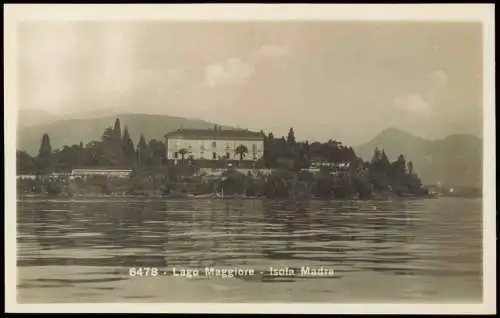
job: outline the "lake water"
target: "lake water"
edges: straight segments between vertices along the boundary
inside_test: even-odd
[[[60,200],[24,199],[17,202],[18,281],[17,298],[19,303],[84,302],[317,302],[342,303],[365,302],[482,302],[482,224],[481,199],[448,198],[400,201],[313,201],[296,203],[265,200],[207,200],[109,199]],[[300,267],[334,269],[334,276],[269,276],[269,266],[276,268],[290,268],[300,272]],[[254,269],[254,276],[226,278],[204,276],[204,267]],[[200,269],[200,277],[191,278],[172,276],[172,268]],[[130,277],[129,268],[157,268],[160,274],[154,278],[144,270],[143,276]]]

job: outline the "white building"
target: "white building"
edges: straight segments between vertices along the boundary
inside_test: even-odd
[[[77,177],[77,176],[81,177],[88,176],[101,176],[118,177],[122,177],[122,178],[130,176],[132,172],[132,170],[125,170],[103,169],[73,169],[71,175],[73,177]]]
[[[272,169],[259,169],[239,168],[235,168],[234,170],[248,176],[249,172],[251,176],[257,176],[261,175],[266,176],[270,175],[272,173]],[[200,168],[197,175],[217,177],[222,175],[223,173],[229,171],[225,168]]]
[[[240,155],[237,150],[240,145],[244,146],[248,151],[243,158],[243,160],[257,160],[263,157],[264,151],[264,135],[260,133],[247,130],[223,130],[219,128],[212,129],[182,129],[166,134],[167,155],[167,159],[171,160],[182,159],[181,153],[185,152],[184,159],[191,157],[194,159],[219,160],[223,158],[231,160],[240,160]]]

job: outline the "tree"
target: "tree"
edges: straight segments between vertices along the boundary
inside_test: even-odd
[[[113,128],[110,126],[105,129],[101,137],[101,142],[96,145],[97,163],[99,165],[111,165],[114,163],[115,159],[113,155],[112,149],[113,133]]]
[[[162,142],[155,139],[151,139],[149,143],[149,148],[151,152],[151,160],[150,165],[155,166],[161,166],[166,160],[166,147],[165,143]]]
[[[339,163],[343,161],[343,148],[342,143],[338,141],[333,139],[329,139],[328,142],[321,147],[321,158],[329,162],[335,163]]]
[[[224,172],[220,181],[222,188],[223,186],[224,194],[230,194],[228,195],[236,194],[240,194],[245,193],[248,188],[250,184],[251,178],[240,172],[232,169]]]
[[[112,150],[113,155],[116,159],[117,163],[122,163],[123,161],[122,137],[120,121],[117,117],[113,128],[111,144],[110,147]]]
[[[181,165],[184,165],[184,162],[186,154],[190,153],[189,152],[187,149],[183,148],[181,148],[178,152],[181,157]]]
[[[316,180],[315,189],[315,194],[323,198],[330,198],[333,194],[335,184],[334,183],[334,179],[332,175],[328,173],[324,172],[320,172],[317,176]]]
[[[297,143],[295,147],[296,149],[294,158],[294,162],[293,166],[295,170],[299,170],[310,166],[310,157],[309,153],[308,144],[304,143]]]
[[[104,130],[104,131],[101,137],[101,141],[104,142],[108,142],[112,140],[113,138],[113,128],[110,126]]]
[[[78,145],[72,145],[71,147],[65,146],[59,150],[59,149],[54,152],[54,157],[56,164],[58,170],[65,171],[69,171],[83,164],[84,162],[83,149]]]
[[[121,142],[121,146],[124,160],[124,163],[130,167],[132,167],[134,163],[135,159],[135,153],[134,144],[129,134],[129,132],[127,126],[125,126]]]
[[[120,143],[121,141],[122,136],[121,133],[121,129],[120,120],[117,118],[116,118],[113,130],[113,138],[115,142]]]
[[[390,174],[391,164],[386,154],[384,149],[383,149],[381,154],[380,167],[383,172],[387,174]]]
[[[101,142],[97,143],[96,151],[97,157],[97,165],[102,166],[110,166],[115,164],[116,162],[114,157],[112,153],[109,148],[108,143],[104,142]]]
[[[34,158],[31,157],[27,152],[23,151],[17,151],[16,154],[17,164],[16,169],[17,167],[17,174],[27,174],[36,172],[37,169]]]
[[[277,152],[275,148],[276,140],[275,142],[274,135],[270,132],[268,136],[264,138],[264,162],[267,167],[270,168],[274,167],[276,164],[276,160]]]
[[[425,193],[425,191],[422,187],[422,183],[419,177],[415,174],[410,174],[406,176],[407,182],[406,180],[406,185],[410,193],[412,193],[416,194]]]
[[[407,165],[408,167],[408,173],[411,175],[413,175],[413,164],[410,160]]]
[[[38,156],[36,160],[37,164],[37,169],[39,173],[46,174],[52,173],[55,165],[51,147],[49,135],[45,133],[43,134],[40,148]]]
[[[374,151],[374,154],[371,161],[369,169],[370,181],[373,185],[375,190],[387,190],[390,183],[388,175],[390,171],[386,166],[387,165],[386,161],[387,157],[386,157],[384,152],[377,147]],[[389,164],[390,167],[390,161]]]
[[[272,172],[266,179],[263,191],[265,196],[269,198],[285,198],[289,196],[292,189],[293,180],[294,174],[284,169],[280,169]]]
[[[141,149],[145,149],[147,147],[147,143],[146,143],[144,135],[141,133],[138,144],[138,148]]]
[[[97,141],[90,141],[85,147],[83,151],[83,164],[89,166],[99,165],[99,153],[101,150],[101,145],[100,147],[101,142]]]
[[[288,133],[287,139],[287,143],[290,145],[294,145],[296,141],[293,128],[290,128],[290,129]]]
[[[398,156],[397,160],[390,165],[392,166],[391,181],[393,189],[396,193],[400,194],[408,191],[408,187],[409,181],[407,172],[406,167],[406,160],[402,154]]]
[[[100,164],[107,165],[120,165],[123,161],[123,155],[120,122],[117,118],[113,127],[110,126],[105,129],[101,137],[100,152]]]
[[[244,145],[238,145],[235,150],[236,154],[238,154],[240,158],[240,161],[242,161],[245,156],[248,152],[248,148]]]
[[[138,166],[142,167],[143,166],[151,160],[151,153],[143,135],[141,133],[138,145],[138,154],[137,152],[138,158]]]
[[[381,152],[377,146],[374,151],[374,153],[372,157],[371,164],[374,165],[378,164],[381,160],[382,155]]]
[[[405,158],[403,154],[401,154],[397,157],[399,158],[393,163],[394,169],[394,177],[397,178],[401,178],[407,174],[406,166],[406,162]]]

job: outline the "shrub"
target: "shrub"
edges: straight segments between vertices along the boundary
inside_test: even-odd
[[[102,188],[102,193],[108,195],[112,194],[112,191],[110,183],[108,181],[104,181],[106,182],[103,182],[102,186],[101,190]]]
[[[53,181],[47,183],[46,190],[49,195],[57,195],[61,193],[62,193],[63,187],[59,182],[53,182]]]
[[[224,188],[224,194],[242,194],[246,192],[249,187],[251,182],[251,178],[235,170],[231,169],[223,173],[223,177],[222,184]]]

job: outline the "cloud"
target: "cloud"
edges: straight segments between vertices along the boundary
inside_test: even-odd
[[[413,113],[430,112],[434,106],[438,104],[440,95],[444,92],[448,85],[448,75],[442,70],[438,70],[429,74],[427,88],[424,93],[419,93],[403,94],[393,99],[394,106]]]
[[[410,112],[416,112],[421,113],[430,111],[431,105],[423,99],[421,95],[417,94],[406,94],[394,98],[393,104],[397,107]]]
[[[257,52],[257,56],[261,57],[272,58],[282,58],[288,56],[289,56],[290,52],[286,49],[280,46],[274,45],[263,45]]]
[[[427,99],[432,103],[436,103],[439,96],[446,88],[448,85],[448,78],[447,74],[443,71],[442,70],[438,70],[434,72],[432,72],[429,76],[429,88],[427,92]]]
[[[448,77],[446,73],[444,71],[440,70],[434,72],[429,75],[432,86],[433,87],[440,89],[444,89],[447,85],[448,81]]]
[[[254,68],[250,65],[246,63],[239,59],[233,58],[221,63],[217,63],[209,65],[205,67],[205,78],[204,85],[214,88],[215,87],[235,84],[242,83],[248,80],[254,73]]]

